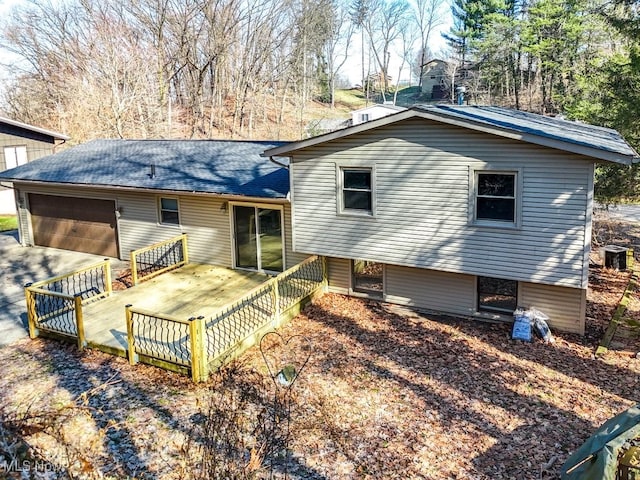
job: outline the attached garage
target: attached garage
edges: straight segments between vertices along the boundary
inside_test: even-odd
[[[32,228],[33,240],[35,245],[85,252],[108,257],[118,257],[116,209],[115,201],[98,199],[71,197],[38,194],[30,193],[28,197]]]

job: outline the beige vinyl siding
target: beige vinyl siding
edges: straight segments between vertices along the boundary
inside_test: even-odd
[[[327,260],[327,266],[328,286],[330,291],[336,293],[341,293],[345,294],[349,293],[350,285],[350,277],[351,273],[350,260],[330,257]]]
[[[584,334],[585,326],[584,315],[586,304],[586,290],[582,289],[560,287],[522,282],[519,285],[519,305],[526,307],[535,307],[550,317],[549,324],[551,328],[563,331]]]
[[[24,246],[32,245],[33,243],[29,221],[29,213],[26,207],[26,194],[20,189],[16,188],[15,191],[17,205],[22,205],[22,207],[18,208],[16,214],[17,216],[20,244]]]
[[[446,271],[584,288],[588,279],[584,273],[586,213],[591,207],[588,189],[593,170],[590,161],[552,149],[419,119],[413,119],[357,134],[296,152],[291,167],[297,251],[334,257],[359,258],[405,266],[415,266]],[[522,172],[521,229],[480,227],[469,224],[469,174],[480,168]],[[368,217],[337,214],[336,165],[375,166],[376,217]]]
[[[290,202],[289,203],[284,204],[284,222],[285,244],[285,250],[286,268],[290,268],[301,262],[310,255],[293,251],[293,244],[291,206]]]
[[[391,302],[419,308],[435,310],[453,314],[472,315],[476,313],[476,281],[474,276],[457,274],[432,270],[387,265],[385,271],[385,300]]]
[[[192,262],[212,264],[232,267],[231,218],[227,200],[213,196],[165,195],[178,198],[181,225],[162,225],[158,223],[158,195],[144,192],[127,192],[119,190],[21,185],[21,191],[26,197],[26,193],[36,193],[87,198],[97,198],[114,200],[121,213],[118,223],[120,254],[121,258],[127,259],[131,250],[138,249],[183,233],[188,234],[190,258]],[[304,254],[293,252],[291,233],[291,210],[289,204],[284,205],[285,252],[288,268],[308,257]],[[29,245],[33,243],[30,231],[29,211],[25,208],[20,210],[20,224],[25,240],[24,244]]]

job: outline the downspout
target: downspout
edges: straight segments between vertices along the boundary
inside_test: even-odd
[[[280,161],[275,160],[273,156],[269,156],[269,160],[273,163],[283,168],[288,169],[289,169],[289,165],[285,165],[285,164],[278,162]],[[290,156],[289,158],[291,158]]]
[[[67,140],[66,139],[62,139],[61,138],[62,142],[58,144],[55,143],[55,138],[54,141],[53,152],[55,155],[57,147],[61,146],[67,142]]]

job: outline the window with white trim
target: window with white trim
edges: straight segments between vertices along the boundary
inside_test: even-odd
[[[475,171],[475,184],[473,213],[473,221],[477,223],[493,223],[511,225],[517,225],[517,216],[518,204],[517,200],[518,180],[516,172],[500,172],[485,170],[483,171]]]
[[[11,169],[16,167],[27,163],[27,146],[10,146],[3,149],[5,163],[4,168],[0,168],[0,170]]]
[[[160,224],[180,225],[179,206],[177,198],[161,197],[159,200],[159,210]]]
[[[341,203],[341,211],[347,213],[358,213],[373,214],[373,173],[371,168],[340,167]]]

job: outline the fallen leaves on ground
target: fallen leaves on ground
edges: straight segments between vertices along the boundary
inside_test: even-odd
[[[615,349],[596,359],[593,352],[626,286],[628,274],[593,265],[588,303],[588,336],[582,337],[555,332],[555,344],[517,342],[510,339],[510,326],[421,313],[401,307],[332,294],[325,295],[279,331],[284,340],[298,334],[311,341],[311,357],[296,382],[291,419],[291,478],[322,479],[557,479],[562,462],[607,419],[634,404],[639,396],[640,359]],[[40,339],[21,341],[0,351],[0,404],[4,419],[23,419],[21,440],[28,444],[33,458],[69,466],[76,478],[182,478],[194,467],[186,461],[194,424],[200,421],[208,385],[193,385],[189,378],[144,365],[130,366],[126,360],[89,350],[78,352],[73,346]],[[269,379],[269,372],[257,347],[242,357],[243,367]],[[615,228],[609,225],[605,235],[614,236]]]

